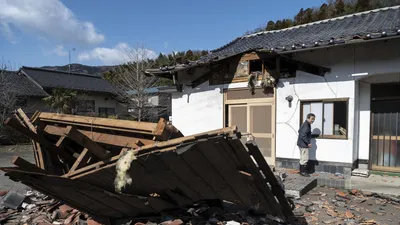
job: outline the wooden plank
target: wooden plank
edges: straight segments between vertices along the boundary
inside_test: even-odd
[[[34,153],[35,164],[39,167],[41,168],[38,155],[36,146],[36,142],[32,140],[31,141],[31,142]]]
[[[78,129],[78,131],[94,141],[99,143],[123,147],[138,148],[138,146],[140,146],[154,143],[154,141],[152,140],[148,140],[143,138],[127,137],[127,136],[111,134],[91,131],[84,130],[82,129]],[[65,133],[67,128],[65,127],[60,127],[52,125],[47,125],[44,129],[45,132],[52,135],[61,136]]]
[[[77,159],[72,166],[69,171],[68,174],[80,168],[85,166],[86,165],[88,160],[90,156],[87,148],[84,148]]]
[[[32,142],[35,144],[36,148],[36,149],[38,156],[40,167],[40,168],[45,169],[46,169],[45,161],[44,159],[44,155],[41,147],[39,143],[37,142]]]
[[[30,119],[28,117],[20,107],[18,110],[17,108],[17,112],[21,118],[24,122],[27,127],[36,133],[36,129],[30,121]]]
[[[80,145],[88,149],[92,154],[101,159],[104,160],[111,158],[111,154],[106,150],[93,141],[91,139],[84,135],[73,127],[72,126],[68,126],[65,133],[64,134],[69,138],[76,142]]]
[[[113,166],[115,166],[115,162],[118,160],[119,156],[118,154],[117,156],[113,156],[110,160],[104,160],[87,166],[80,169],[75,170],[75,171],[70,174],[66,174],[62,177],[67,177],[72,178],[86,172],[90,172],[92,170],[108,164],[111,164],[111,162]]]
[[[234,149],[237,157],[240,161],[246,168],[246,172],[249,172],[253,176],[256,186],[258,190],[262,195],[265,203],[263,207],[266,211],[266,212],[279,217],[283,219],[285,218],[282,212],[281,207],[275,199],[274,195],[271,192],[269,187],[267,183],[254,163],[250,156],[244,148],[243,144],[241,143],[240,139],[235,139],[228,142],[230,146]]]
[[[58,148],[62,147],[64,140],[65,142],[66,136],[61,136],[58,141],[57,141],[55,145],[57,146],[55,147],[60,147]]]
[[[230,160],[229,156],[225,155],[223,151],[223,147],[217,143],[213,144],[215,140],[199,141],[197,147],[197,151],[201,152],[221,176],[229,185],[232,190],[241,201],[242,205],[254,208],[260,203],[256,194],[256,193],[250,191],[247,186],[246,186],[242,177],[235,173],[237,170],[235,164]]]
[[[203,199],[217,199],[216,195],[211,189],[194,171],[184,160],[180,159],[176,153],[171,151],[167,151],[169,152],[164,152],[159,156],[161,161],[170,168],[170,170],[174,172],[177,177],[184,182],[193,190]]]
[[[16,165],[20,169],[29,172],[34,172],[41,173],[45,174],[47,172],[45,171],[39,167],[27,161],[20,157],[16,156],[12,158],[12,164]]]
[[[155,129],[157,125],[156,123],[142,122],[127,120],[112,119],[96,117],[90,117],[74,115],[59,114],[42,112],[38,118],[44,121],[50,120],[51,121],[57,121],[66,124],[71,123],[71,125],[75,123],[83,124],[81,126],[92,126],[90,127],[97,126],[107,127],[110,129],[115,129],[119,128],[132,131],[141,131],[146,132],[152,134]]]
[[[7,118],[4,124],[9,126],[16,130],[25,135],[31,139],[39,143],[47,148],[51,151],[54,151],[65,159],[71,161],[73,160],[73,157],[55,146],[48,141],[46,139],[27,128],[22,126],[16,118],[10,117],[11,118]],[[54,162],[55,163],[58,161]]]
[[[215,193],[217,193],[218,198],[221,199],[240,204],[241,202],[233,191],[229,187],[229,185],[225,182],[223,178],[213,167],[207,159],[207,158],[202,155],[197,149],[196,145],[192,145],[190,149],[189,149],[182,153],[178,148],[178,154],[180,158],[181,158],[201,177],[204,182],[208,184]]]
[[[283,213],[288,220],[294,216],[294,215],[290,206],[286,198],[282,189],[275,176],[271,170],[262,154],[257,145],[255,141],[249,141],[245,144],[252,156],[253,156],[262,172],[264,173],[268,182],[271,186],[272,191],[278,200],[282,208],[283,212]]]

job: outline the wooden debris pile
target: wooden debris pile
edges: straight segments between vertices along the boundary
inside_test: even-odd
[[[34,147],[34,154],[37,167],[36,172],[43,170],[50,174],[59,175],[70,174],[86,166],[88,166],[103,160],[109,160],[118,156],[125,151],[129,149],[136,149],[142,146],[183,136],[177,129],[162,119],[157,123],[139,122],[133,121],[101,118],[40,112],[37,112],[29,119],[21,109],[18,109],[14,115],[6,120],[5,124],[26,135],[31,139]]]
[[[241,135],[235,126],[184,137],[177,129],[161,120],[156,124],[46,113],[38,113],[28,120],[20,109],[14,117],[7,120],[6,124],[29,136],[33,141],[35,148],[36,166],[18,157],[13,164],[18,167],[8,168],[1,168],[12,180],[19,181],[76,209],[91,216],[108,218],[114,220],[133,217],[137,221],[147,221],[151,218],[159,218],[163,215],[169,214],[181,219],[203,218],[208,215],[194,215],[188,212],[197,205],[204,205],[210,208],[221,208],[224,202],[244,208],[255,215],[266,215],[278,221],[290,221],[293,217],[292,210],[279,183],[261,153],[255,141],[250,141],[243,145],[241,141]],[[135,155],[127,162],[126,174],[131,179],[117,192],[114,183],[117,176],[116,168],[126,154]]]

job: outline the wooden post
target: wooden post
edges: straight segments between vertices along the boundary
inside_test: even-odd
[[[19,169],[23,170],[27,172],[33,172],[42,173],[46,173],[46,171],[27,161],[22,158],[15,156],[12,161],[12,165],[13,164],[19,167]]]
[[[95,142],[83,134],[73,127],[72,126],[68,126],[64,132],[65,135],[70,139],[76,142],[80,145],[86,148],[94,155],[100,159],[103,160],[109,159],[112,155],[106,150]]]
[[[34,141],[32,141],[33,146],[35,153],[35,157],[37,160],[37,166],[38,166],[43,169],[45,168],[44,162],[42,148],[41,150],[40,144]],[[18,116],[19,116],[30,130],[37,134],[37,131],[35,127],[31,122],[31,121],[21,108],[20,107],[17,111]],[[40,112],[36,111],[32,118]]]

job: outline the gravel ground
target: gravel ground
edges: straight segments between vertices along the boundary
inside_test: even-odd
[[[0,144],[0,167],[8,167],[13,166],[10,162],[14,156],[18,156],[23,158],[33,163],[34,163],[34,158],[31,145],[21,145],[5,146],[1,146]],[[3,190],[13,190],[20,193],[24,194],[29,188],[24,185],[20,183],[15,182],[9,179],[8,177],[4,176],[4,172],[0,171],[0,191]]]
[[[388,200],[369,192],[362,192],[357,190],[347,191],[323,187],[317,187],[299,199],[295,201],[296,206],[295,213],[304,214],[304,218],[307,220],[308,224],[370,224],[389,225],[394,224],[398,225],[400,220],[400,199],[392,198]]]

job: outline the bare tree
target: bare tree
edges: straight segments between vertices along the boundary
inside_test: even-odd
[[[153,121],[158,119],[161,115],[165,114],[167,109],[164,107],[160,107],[168,104],[166,96],[150,90],[158,85],[159,77],[145,75],[145,70],[155,66],[155,62],[152,58],[154,57],[154,53],[150,51],[143,46],[138,46],[134,49],[126,49],[127,62],[121,65],[114,70],[112,74],[111,82],[116,86],[118,97],[122,100],[127,103],[129,114],[134,117],[137,121]]]
[[[19,90],[14,90],[13,87],[12,81],[9,77],[9,73],[11,73],[11,66],[7,66],[5,62],[0,62],[0,132],[3,128],[4,124],[4,122],[7,118],[12,112],[15,108],[17,103],[17,91]]]

